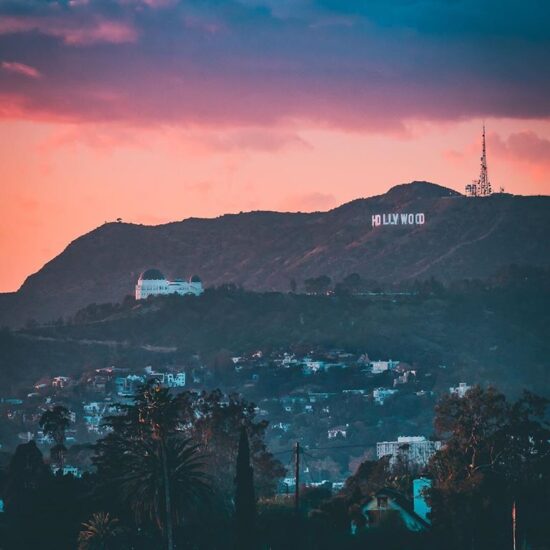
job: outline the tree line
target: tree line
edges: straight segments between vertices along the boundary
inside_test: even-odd
[[[58,471],[55,476],[34,441],[18,446],[0,480],[5,512],[0,515],[0,539],[5,550],[33,548],[124,549],[230,549],[234,550],[367,548],[372,547],[464,550],[521,549],[548,550],[550,531],[546,516],[550,501],[550,430],[547,400],[528,392],[513,403],[495,389],[472,388],[465,397],[446,396],[436,405],[435,434],[446,442],[422,472],[400,459],[394,467],[387,458],[364,461],[336,495],[327,488],[301,488],[300,506],[296,511],[291,497],[276,495],[276,484],[286,470],[264,445],[265,422],[254,419],[254,407],[237,396],[224,396],[220,391],[174,395],[154,382],[144,385],[131,404],[121,406],[120,413],[107,419],[109,433],[94,446],[94,471],[79,478]],[[430,477],[432,485],[426,496],[431,506],[431,529],[420,533],[410,532],[393,516],[371,527],[360,506],[380,488],[392,488],[410,496],[411,479],[419,475]],[[40,423],[53,440],[50,465],[64,466],[67,413],[61,406],[45,412]],[[353,535],[350,529],[352,522],[357,528]]]

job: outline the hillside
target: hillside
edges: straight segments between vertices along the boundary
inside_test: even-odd
[[[210,219],[190,219],[158,226],[148,226],[120,223],[106,224],[75,240],[58,256],[28,278],[17,293],[0,295],[0,325],[19,326],[31,318],[46,321],[69,315],[90,303],[115,302],[132,293],[137,277],[146,268],[157,267],[170,277],[185,277],[197,272],[207,287],[232,282],[251,290],[286,291],[292,278],[300,285],[306,278],[326,274],[336,281],[355,272],[366,278],[389,282],[435,277],[443,281],[487,277],[509,264],[550,267],[550,197],[528,197],[497,194],[487,198],[472,199],[440,186],[423,181],[394,187],[384,195],[353,201],[327,212],[303,213],[250,212]],[[424,225],[403,225],[372,227],[371,215],[387,213],[425,213]]]
[[[368,352],[371,357],[396,357],[411,364],[433,369],[446,364],[446,369],[438,371],[436,384],[441,389],[458,380],[495,385],[514,394],[524,387],[544,393],[550,391],[550,372],[548,368],[550,315],[546,306],[550,293],[548,272],[533,275],[523,272],[512,284],[492,281],[453,288],[438,288],[412,295],[361,297],[347,295],[325,296],[273,293],[255,293],[231,289],[208,290],[202,297],[162,297],[139,303],[127,300],[122,305],[91,306],[80,312],[73,323],[65,326],[42,327],[17,333],[3,333],[0,344],[0,370],[12,384],[46,375],[63,374],[74,375],[92,367],[159,364],[182,361],[198,352],[204,359],[225,349],[237,355],[259,349],[266,351],[291,349],[342,348],[355,353]]]

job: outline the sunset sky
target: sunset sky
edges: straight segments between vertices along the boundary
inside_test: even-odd
[[[261,209],[300,211],[325,210],[355,198],[382,193],[394,184],[425,179],[460,190],[478,175],[482,120],[487,124],[489,174],[494,187],[518,194],[550,194],[550,2],[537,0],[139,0],[0,1],[0,291],[12,291],[77,236],[119,216],[129,222],[156,224],[191,217]]]

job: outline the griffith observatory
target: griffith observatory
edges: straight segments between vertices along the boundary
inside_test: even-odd
[[[201,279],[196,275],[192,276],[188,281],[181,279],[168,280],[162,272],[157,269],[148,269],[141,274],[135,287],[135,296],[136,300],[146,299],[151,296],[175,294],[184,295],[193,295],[198,296],[203,293],[203,287]]]

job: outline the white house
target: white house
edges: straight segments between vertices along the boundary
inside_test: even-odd
[[[52,386],[56,388],[62,388],[66,387],[69,383],[70,382],[70,378],[65,376],[57,376],[52,379]]]
[[[151,366],[145,367],[145,372],[148,379],[153,379],[157,380],[159,384],[169,388],[178,388],[186,386],[186,376],[185,372],[155,372]]]
[[[322,370],[326,370],[325,363],[322,361],[316,361],[306,356],[303,360],[303,370],[304,374],[310,374],[318,372]]]
[[[83,403],[83,417],[86,427],[89,432],[96,432],[98,433],[104,430],[103,421],[104,417],[118,414],[119,410],[114,402],[89,402],[87,403]]]
[[[399,436],[397,441],[377,442],[377,459],[390,455],[390,465],[395,465],[398,459],[401,458],[411,464],[422,466],[427,465],[433,454],[440,449],[442,445],[441,441],[432,441],[427,439],[423,436]]]
[[[457,385],[459,386],[451,387],[449,389],[450,394],[456,396],[460,398],[464,398],[467,393],[471,388],[472,387],[463,382],[462,382]]]
[[[337,426],[330,429],[327,432],[328,439],[334,439],[338,437],[339,436],[343,438],[347,438],[347,430],[348,426],[346,425],[344,426]]]
[[[184,295],[193,295],[198,296],[203,293],[203,287],[201,279],[196,275],[192,276],[187,282],[182,279],[169,280],[157,269],[148,269],[140,275],[135,288],[135,294],[136,300],[146,299],[150,296],[175,294]]]
[[[373,399],[377,405],[383,405],[385,400],[389,397],[395,394],[399,390],[384,388],[377,388],[373,390]]]
[[[372,361],[370,364],[372,374],[380,374],[389,370],[394,370],[398,365],[400,361],[392,361],[391,359],[387,361]]]
[[[116,394],[122,397],[126,397],[133,396],[137,390],[139,386],[145,383],[146,377],[138,375],[131,374],[124,377],[116,377],[115,382]]]
[[[72,475],[77,478],[81,478],[83,473],[82,470],[75,466],[67,465],[66,464],[63,468],[62,473],[64,475]],[[60,470],[60,466],[55,465],[51,467],[52,472],[55,474]]]
[[[407,370],[400,375],[395,378],[393,382],[394,387],[401,385],[407,384],[415,379],[416,375],[416,371],[414,370]]]
[[[291,426],[291,424],[286,422],[279,422],[271,425],[272,429],[277,429],[281,430],[285,432],[288,432]]]

